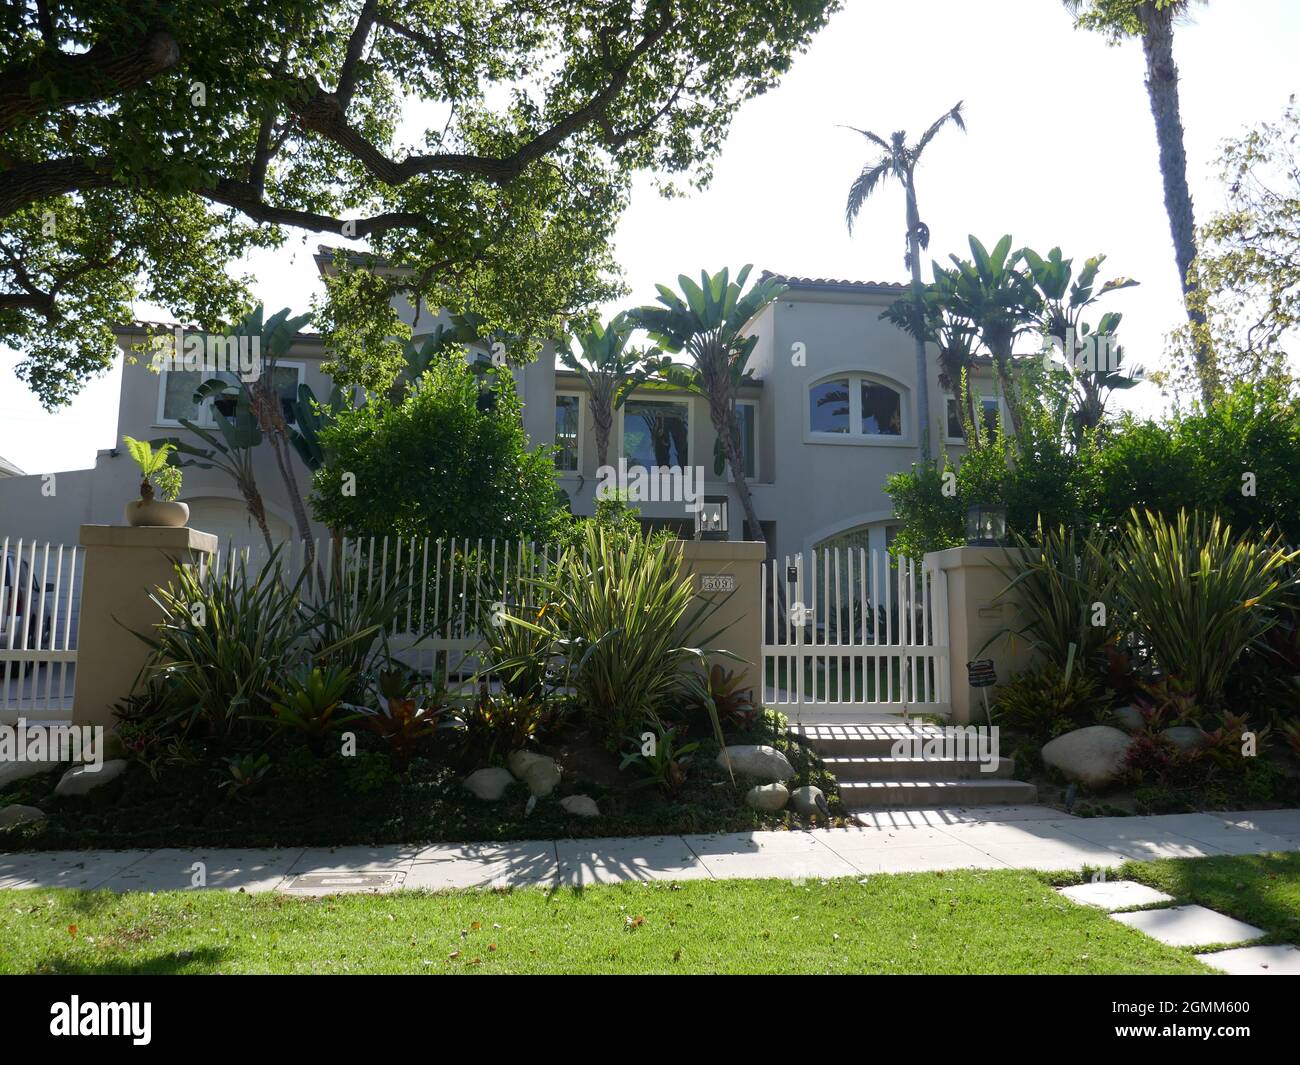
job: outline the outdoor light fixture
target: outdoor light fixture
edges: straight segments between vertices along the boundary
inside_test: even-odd
[[[1003,546],[1006,538],[1006,509],[1005,505],[976,504],[969,507],[967,512],[966,531],[967,544],[974,546]]]
[[[728,500],[726,496],[705,496],[695,513],[695,539],[700,540],[722,541],[728,539]]]

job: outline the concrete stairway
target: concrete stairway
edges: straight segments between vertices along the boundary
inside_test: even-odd
[[[1034,804],[1038,799],[1035,785],[1012,779],[1013,767],[1011,758],[999,757],[995,771],[983,772],[979,761],[972,755],[963,760],[950,757],[894,757],[892,751],[899,738],[912,743],[943,735],[942,730],[933,725],[888,723],[790,725],[789,731],[809,743],[839,780],[841,797],[847,809],[941,807],[1004,804]]]

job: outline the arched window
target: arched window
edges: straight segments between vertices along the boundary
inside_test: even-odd
[[[864,437],[902,438],[905,434],[905,404],[903,391],[877,378],[861,374],[845,373],[821,380],[810,386],[808,393],[808,428],[811,435],[836,435],[847,438]]]

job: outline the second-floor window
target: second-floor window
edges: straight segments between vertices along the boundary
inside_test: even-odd
[[[815,383],[808,390],[808,429],[811,434],[836,434],[848,437],[886,437],[901,438],[904,433],[904,404],[902,392],[886,383],[864,375],[846,374]]]
[[[557,394],[555,400],[555,429],[554,442],[556,450],[554,457],[556,468],[563,472],[575,472],[579,470],[580,456],[580,429],[581,397],[573,394]]]
[[[224,371],[216,373],[201,371],[177,371],[163,370],[160,374],[157,424],[175,426],[185,419],[205,427],[213,426],[213,405],[227,414],[233,412],[233,400],[223,398],[209,398],[201,404],[194,404],[194,393],[205,381],[216,378],[235,384],[239,381],[235,375]],[[289,405],[296,397],[304,371],[303,364],[278,362],[272,374],[276,391],[285,405],[286,420],[292,423],[293,417]]]
[[[997,397],[981,397],[982,423],[981,432],[990,437],[996,430],[1000,411],[1000,404]],[[955,398],[948,397],[946,401],[947,423],[946,431],[948,439],[953,441],[964,440],[965,436],[964,428]]]
[[[687,466],[689,462],[689,405],[685,402],[650,400],[629,400],[623,408],[623,454],[630,466],[642,466],[648,468],[656,466]]]

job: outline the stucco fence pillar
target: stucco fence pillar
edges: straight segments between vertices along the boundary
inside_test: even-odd
[[[1002,594],[1011,580],[1007,572],[1021,554],[1014,548],[962,546],[926,554],[925,566],[946,579],[948,605],[951,719],[955,724],[983,723],[985,711],[981,692],[968,684],[967,662],[977,659],[992,659],[999,685],[1030,665],[1033,658],[1025,638],[1011,635],[1024,625],[1021,605],[1015,593]],[[987,689],[991,704],[997,687]]]
[[[741,676],[740,688],[752,688],[756,705],[762,700],[762,639],[761,568],[767,552],[763,543],[747,541],[703,541],[683,540],[674,542],[681,553],[683,573],[690,574],[694,593],[691,610],[704,600],[718,604],[718,608],[704,624],[700,636],[722,630],[711,646],[734,653],[741,661],[718,657],[713,662]]]
[[[148,634],[160,619],[160,610],[150,597],[153,591],[174,581],[174,563],[194,564],[217,551],[218,539],[214,535],[187,528],[82,525],[79,543],[85,548],[73,712],[73,724],[114,726],[113,705],[127,697],[150,651],[137,634]]]

